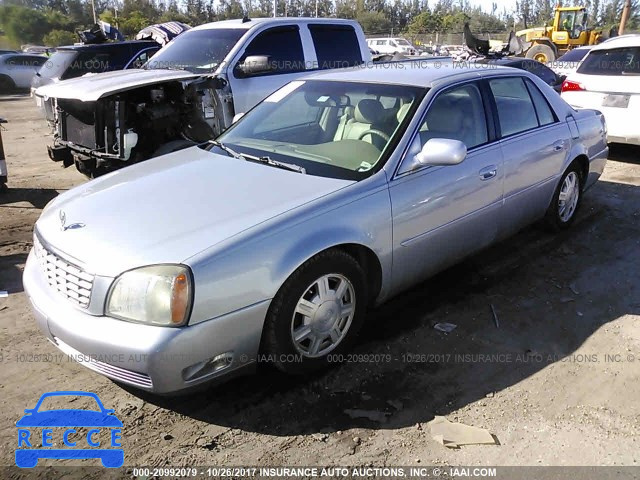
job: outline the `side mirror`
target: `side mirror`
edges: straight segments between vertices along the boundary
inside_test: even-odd
[[[240,62],[237,66],[237,69],[244,75],[253,75],[257,74],[264,73],[271,71],[271,66],[269,60],[269,56],[263,55],[255,55],[246,57],[244,61]]]
[[[234,124],[244,116],[246,114],[243,112],[239,113],[238,113],[232,118],[232,122],[230,123]]]
[[[439,166],[456,165],[460,163],[466,158],[467,152],[466,145],[460,141],[451,139],[439,138],[432,138],[426,142],[419,153],[415,155],[415,159],[420,165],[429,166]]]

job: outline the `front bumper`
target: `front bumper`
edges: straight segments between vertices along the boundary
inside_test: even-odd
[[[255,367],[263,324],[270,301],[266,300],[220,317],[189,326],[178,328],[152,326],[123,321],[108,317],[91,315],[73,305],[51,288],[45,279],[35,255],[31,251],[26,264],[23,279],[24,288],[31,302],[38,327],[52,343],[83,365],[116,381],[155,393],[172,393],[188,389],[222,378],[228,379],[234,376],[252,371]],[[225,368],[198,376],[193,374],[197,366],[219,355],[230,353]]]

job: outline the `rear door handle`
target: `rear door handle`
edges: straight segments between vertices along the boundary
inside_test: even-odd
[[[495,165],[491,165],[484,168],[479,171],[479,175],[481,180],[488,180],[495,177],[497,173],[497,168]]]
[[[559,141],[553,144],[553,150],[557,152],[558,151],[564,150],[565,146],[565,142],[563,141]]]

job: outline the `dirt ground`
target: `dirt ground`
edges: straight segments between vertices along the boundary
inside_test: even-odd
[[[355,352],[363,356],[322,374],[304,378],[288,378],[270,370],[186,397],[158,398],[129,391],[69,360],[43,361],[31,354],[59,354],[37,329],[21,284],[21,273],[32,242],[32,226],[46,203],[60,192],[86,181],[74,168],[64,169],[47,158],[48,130],[30,98],[18,95],[0,97],[0,116],[10,119],[3,136],[8,163],[10,191],[0,195],[0,289],[10,292],[0,302],[0,465],[13,465],[17,437],[15,423],[48,390],[87,390],[96,392],[124,423],[122,434],[126,466],[255,465],[339,465],[360,466],[407,465],[640,465],[640,198],[640,148],[614,147],[603,178],[587,193],[574,229],[556,236],[533,227],[430,280],[371,313]],[[427,422],[441,414],[450,420],[487,429],[499,439],[499,445],[474,445],[450,450],[432,439]],[[441,333],[432,327],[440,321],[458,325],[451,334]],[[371,362],[365,354],[389,354],[391,361]],[[367,418],[360,418],[352,410],[364,410]]]

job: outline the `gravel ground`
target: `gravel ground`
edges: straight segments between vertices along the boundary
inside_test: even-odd
[[[72,168],[64,169],[47,159],[48,130],[30,98],[18,95],[0,97],[0,116],[10,119],[3,134],[8,163],[10,191],[0,195],[0,290],[8,290],[9,298],[0,298],[0,465],[13,465],[16,442],[15,422],[48,390],[91,390],[125,423],[122,432],[126,466],[253,465],[640,465],[640,454],[640,267],[640,148],[614,147],[603,178],[587,193],[574,228],[560,235],[552,235],[533,227],[443,273],[370,313],[353,361],[319,375],[290,379],[268,369],[197,394],[174,398],[159,398],[126,389],[57,354],[53,362],[39,361],[36,355],[60,353],[37,331],[21,282],[21,273],[31,244],[32,226],[44,205],[58,193],[86,180]],[[427,424],[435,415],[490,430],[500,445],[475,445],[449,450],[432,439]],[[432,325],[444,321],[458,325],[451,334],[440,333]],[[368,418],[359,417],[353,410],[364,410]],[[75,464],[100,465],[88,460]],[[387,361],[373,361],[383,353]],[[492,305],[500,325],[494,323]]]

